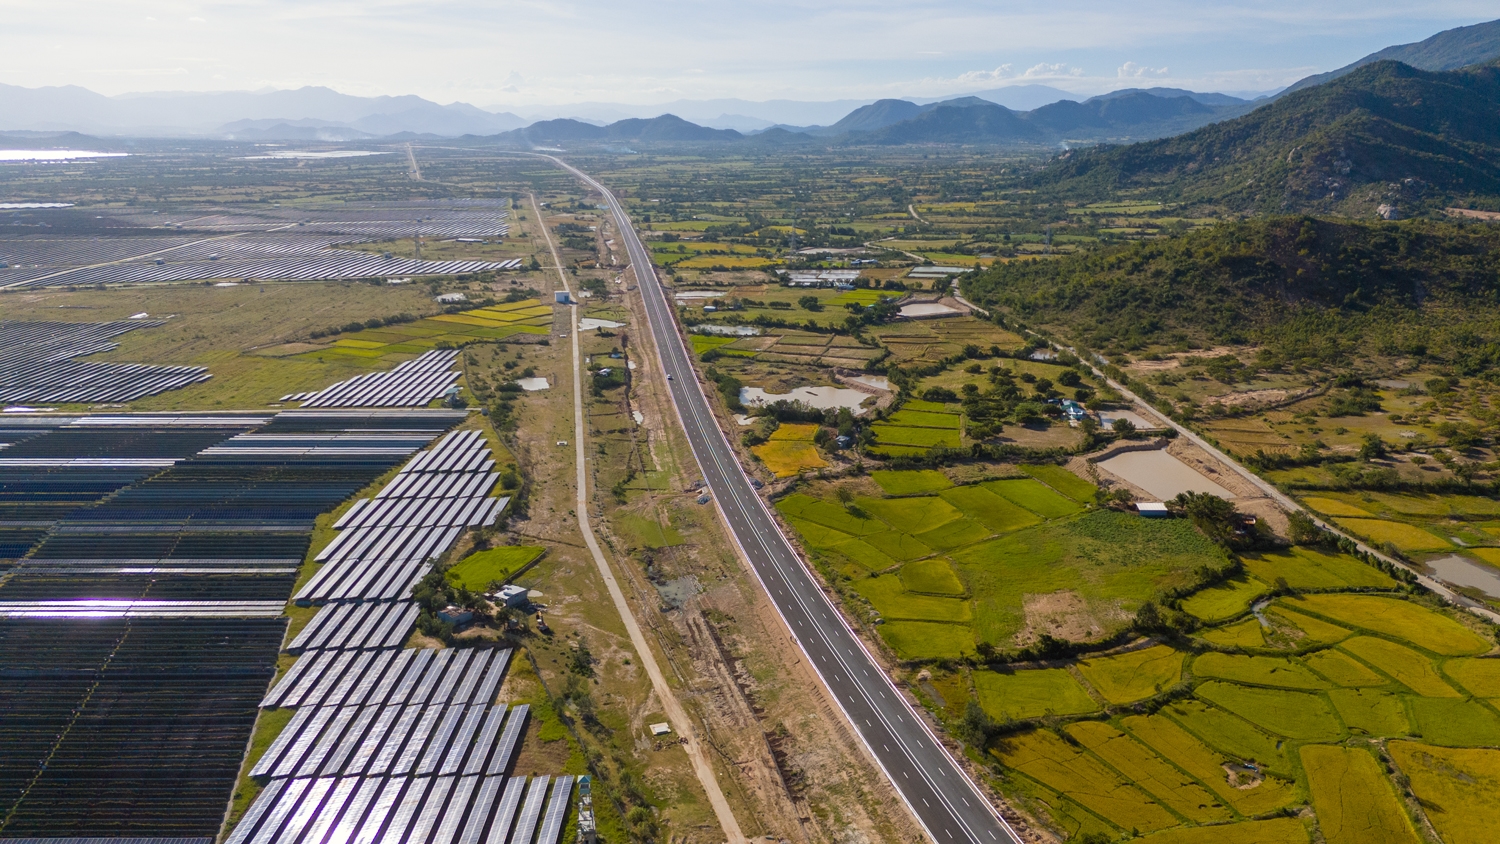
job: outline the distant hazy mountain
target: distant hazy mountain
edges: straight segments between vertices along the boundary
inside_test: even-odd
[[[867,133],[856,133],[846,137],[846,143],[885,145],[935,143],[954,144],[1003,144],[1043,142],[1047,139],[1020,114],[990,101],[969,97],[921,107],[915,116]]]
[[[853,111],[831,126],[789,129],[847,144],[956,143],[963,144],[1042,144],[1153,139],[1188,131],[1208,123],[1242,114],[1254,106],[1243,99],[1221,94],[1206,94],[1178,89],[1157,88],[1119,91],[1081,101],[1060,99],[1027,111],[1011,110],[979,95],[925,104],[896,99],[881,100]]]
[[[356,97],[320,87],[260,92],[165,92],[108,97],[75,86],[34,88],[0,85],[0,130],[74,130],[98,134],[155,135],[225,135],[224,126],[245,121],[272,121],[278,123],[307,128],[298,121],[317,121],[326,128],[342,128],[373,137],[408,132],[448,135],[499,133],[525,125],[525,121],[511,113],[494,114],[464,103],[443,105],[415,96]]]
[[[1163,98],[1187,98],[1208,106],[1233,106],[1245,104],[1253,99],[1222,93],[1203,93],[1182,89],[1162,87],[1154,87],[1145,89],[1135,88],[1122,89],[1092,98],[1096,100],[1106,100],[1119,98],[1140,93],[1144,93]]]
[[[965,97],[973,97],[986,100],[1003,106],[1014,111],[1028,111],[1056,102],[1066,100],[1079,100],[1080,96],[1051,86],[1036,84],[1024,84],[971,92],[936,98],[912,98],[912,102],[924,105]]]
[[[567,118],[537,122],[528,127],[496,136],[494,140],[503,143],[522,143],[530,145],[561,144],[584,142],[668,142],[737,141],[745,137],[735,130],[721,130],[700,126],[669,114],[648,119],[629,118],[602,127]]]
[[[1435,71],[1446,71],[1487,62],[1500,57],[1500,20],[1447,30],[1419,42],[1387,47],[1340,69],[1308,77],[1287,88],[1282,95],[1331,81],[1360,67],[1382,60],[1394,60],[1422,70]]]
[[[693,123],[722,129],[730,128],[742,131],[753,131],[775,125],[806,126],[832,123],[851,110],[872,102],[868,99],[820,101],[771,100],[751,101],[734,98],[702,100],[685,100],[641,105],[599,102],[588,102],[530,107],[492,106],[492,110],[514,111],[531,120],[540,121],[563,118],[605,124],[629,118],[650,118],[671,113]]]
[[[897,99],[883,99],[854,110],[830,126],[817,128],[808,134],[831,135],[841,135],[848,132],[865,132],[877,130],[915,117],[928,109],[913,102]]]
[[[1082,102],[1060,101],[1031,111],[1025,116],[1031,124],[1064,138],[1079,140],[1116,137],[1155,138],[1190,130],[1241,111],[1242,101],[1216,107],[1205,104],[1193,96],[1176,95],[1164,96],[1145,91],[1136,90],[1131,92],[1118,92]]]
[[[1116,195],[1122,190],[1141,189],[1164,198],[1213,203],[1236,209],[1271,211],[1339,209],[1351,213],[1374,213],[1378,204],[1394,204],[1409,211],[1422,203],[1472,195],[1500,196],[1500,62],[1450,72],[1428,72],[1389,60],[1368,64],[1330,82],[1290,93],[1241,117],[1204,127],[1180,136],[1132,145],[1070,151],[1037,176],[1036,185],[1082,198]]]

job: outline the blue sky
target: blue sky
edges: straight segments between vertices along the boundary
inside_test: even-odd
[[[76,84],[107,94],[160,90],[248,90],[323,85],[352,94],[416,94],[443,102],[462,100],[486,107],[593,101],[644,103],[710,98],[821,100],[889,96],[934,96],[1035,81],[1087,95],[1132,86],[1167,85],[1201,90],[1252,91],[1278,88],[1310,73],[1332,69],[1389,44],[1419,40],[1440,30],[1500,16],[1493,0],[1310,2],[1306,0],[1146,0],[1103,2],[922,2],[918,0],[769,0],[758,2],[703,0],[234,0],[219,2],[171,0],[0,0],[0,82],[28,86]]]

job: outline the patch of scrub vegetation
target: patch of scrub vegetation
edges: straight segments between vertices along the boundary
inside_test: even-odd
[[[682,535],[675,529],[659,520],[628,512],[621,512],[612,517],[612,524],[625,533],[628,540],[635,546],[653,549],[681,545],[684,541]]]

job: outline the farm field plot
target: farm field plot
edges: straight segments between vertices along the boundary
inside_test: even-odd
[[[1208,622],[1222,621],[1236,616],[1246,611],[1254,600],[1269,591],[1270,587],[1253,577],[1239,577],[1200,591],[1183,601],[1183,610]]]
[[[1186,655],[1163,644],[1152,647],[1111,656],[1097,657],[1081,660],[1078,664],[1079,671],[1108,702],[1115,704],[1124,704],[1147,698],[1173,686],[1180,681]]]
[[[934,470],[891,471],[878,470],[871,473],[871,477],[886,494],[894,496],[913,495],[934,492],[952,487],[954,483],[941,472]]]
[[[1198,696],[1237,715],[1269,732],[1292,739],[1332,741],[1344,735],[1344,728],[1329,704],[1321,696],[1304,692],[1246,687],[1210,680],[1197,688]]]
[[[1248,816],[1260,815],[1278,809],[1292,801],[1296,793],[1289,782],[1267,776],[1253,787],[1242,787],[1237,783],[1231,782],[1223,765],[1222,755],[1211,748],[1170,719],[1161,715],[1142,716],[1133,714],[1122,719],[1121,724],[1136,737],[1201,782],[1237,811]]]
[[[1403,553],[1446,550],[1453,547],[1451,543],[1415,526],[1399,522],[1378,519],[1346,518],[1334,519],[1339,526],[1379,546],[1388,543]]]
[[[1313,594],[1294,599],[1280,599],[1281,605],[1303,612],[1325,617],[1333,621],[1358,626],[1410,642],[1434,653],[1446,656],[1471,655],[1489,650],[1490,645],[1476,634],[1450,617],[1405,600],[1371,595]]]
[[[1138,788],[1123,780],[1093,755],[1071,745],[1050,731],[1039,730],[1006,737],[991,751],[1006,767],[1017,771],[1072,800],[1116,827],[1147,832],[1175,826],[1177,822],[1168,811]]]
[[[972,676],[982,706],[993,717],[999,720],[1033,718],[1045,715],[1069,715],[1095,711],[1099,706],[1088,695],[1082,686],[1065,669],[1042,669],[1004,673],[989,671],[976,671]]]
[[[545,549],[539,546],[502,546],[477,552],[463,559],[445,572],[448,579],[473,592],[485,592],[492,582],[506,583],[519,572],[542,555]]]
[[[552,321],[552,308],[534,299],[470,310],[454,314],[441,314],[411,322],[366,329],[342,335],[329,347],[301,353],[300,357],[320,361],[339,357],[354,358],[368,363],[393,363],[408,359],[435,348],[441,343],[457,347],[467,343],[500,340],[520,334],[548,335]]]
[[[1119,771],[1128,772],[1133,781],[1168,807],[1196,823],[1210,823],[1231,820],[1232,814],[1201,785],[1171,765],[1138,741],[1111,725],[1092,720],[1072,724],[1066,732]]]
[[[1073,619],[1099,634],[1118,628],[1123,614],[1131,612],[1160,589],[1182,581],[1198,566],[1222,567],[1228,563],[1221,550],[1181,521],[1148,521],[1116,511],[1090,511],[1073,517],[1059,519],[952,552],[960,576],[974,597],[977,633],[982,640],[1004,645],[1026,626],[1026,595],[1070,595]]]
[[[1396,584],[1390,576],[1345,554],[1333,554],[1294,545],[1290,550],[1245,555],[1244,562],[1248,571],[1264,583],[1274,583],[1279,579],[1285,579],[1290,587],[1297,589],[1323,589],[1351,587],[1393,588]]]
[[[853,496],[847,506],[799,491],[775,503],[804,541],[855,580],[852,588],[869,598],[888,619],[934,621],[932,616],[894,608],[904,595],[965,595],[965,609],[942,617],[966,626],[963,637],[943,636],[968,652],[978,640],[1006,647],[1025,626],[1027,595],[1061,594],[1081,622],[1092,625],[1096,636],[1116,627],[1133,605],[1198,565],[1223,565],[1223,553],[1197,535],[1185,522],[1149,522],[1114,511],[1081,512],[1084,507],[1038,480],[1024,478],[955,486],[943,472],[882,472],[873,479],[893,497]],[[909,630],[887,624],[879,630],[901,659],[923,659],[938,655],[929,643],[913,649]],[[900,593],[868,580],[869,572],[899,574]],[[832,499],[833,482],[813,485],[814,494]],[[937,489],[937,495],[916,492]]]
[[[1301,755],[1308,777],[1314,807],[1318,814],[1320,830],[1329,844],[1395,844],[1421,841],[1374,756],[1362,749],[1313,745],[1302,748]]]
[[[819,453],[812,440],[816,429],[815,425],[781,425],[767,442],[752,448],[752,452],[778,477],[790,477],[798,474],[804,470],[824,467],[828,465]]]
[[[1493,840],[1495,830],[1500,827],[1500,803],[1493,799],[1500,790],[1500,750],[1440,748],[1408,741],[1394,741],[1389,744],[1389,751],[1399,769],[1409,778],[1413,792],[1423,802],[1426,813],[1443,840],[1449,844],[1479,844]]]
[[[1146,836],[1140,840],[1154,844],[1305,844],[1311,840],[1302,821],[1292,818],[1276,818],[1272,819],[1196,828],[1173,829]]]

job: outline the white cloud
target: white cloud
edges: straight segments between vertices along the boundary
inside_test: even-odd
[[[1117,71],[1116,75],[1120,78],[1130,78],[1163,77],[1168,75],[1169,71],[1167,67],[1154,68],[1138,64],[1132,61],[1126,61]]]
[[[991,83],[1001,81],[1007,81],[1014,78],[1011,64],[1003,64],[993,70],[985,71],[970,71],[959,75],[950,81],[961,84],[978,83]]]
[[[1022,74],[1022,78],[1032,79],[1043,78],[1080,77],[1084,75],[1083,69],[1076,67],[1072,67],[1064,63],[1039,63],[1029,68]]]

